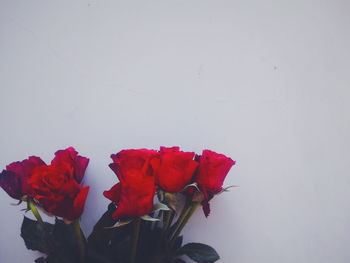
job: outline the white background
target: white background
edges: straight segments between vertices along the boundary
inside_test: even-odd
[[[91,159],[85,181],[91,188],[82,222],[84,230],[88,234],[108,203],[101,193],[117,181],[113,173],[108,167],[109,155],[122,149],[179,145],[185,150],[199,152],[205,147],[225,154],[238,161],[226,180],[226,185],[234,184],[240,186],[212,201],[212,215],[207,220],[200,211],[186,229],[186,240],[205,242],[215,247],[222,257],[221,263],[348,263],[350,259],[350,206],[349,202],[350,164],[350,91],[350,2],[345,0],[313,1],[301,0],[291,1],[253,0],[235,1],[207,0],[97,1],[34,1],[0,0],[0,167],[34,154],[49,162],[56,150],[74,146],[83,155]],[[32,251],[27,251],[19,234],[23,207],[10,206],[14,201],[0,190],[0,263],[30,263],[37,255]]]

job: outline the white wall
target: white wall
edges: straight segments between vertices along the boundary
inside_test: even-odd
[[[350,51],[350,2],[345,0],[313,1],[304,0],[288,1],[259,0],[229,1],[214,0],[110,1],[34,1],[0,0],[0,164],[3,169],[7,163],[35,154],[50,162],[55,150],[72,145],[92,160],[85,178],[91,189],[83,219],[83,228],[88,233],[109,202],[100,194],[117,180],[108,166],[109,155],[122,149],[179,145],[185,149],[199,152],[204,148],[209,148],[233,157],[237,162],[225,183],[240,186],[212,201],[212,214],[207,220],[200,212],[186,229],[187,240],[207,242],[217,248],[222,257],[221,263],[346,263],[350,261],[350,206],[349,202],[350,150]],[[36,255],[26,249],[18,233],[23,213],[4,192],[0,190],[0,263],[29,263]]]

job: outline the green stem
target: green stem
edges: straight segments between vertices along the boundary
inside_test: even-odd
[[[28,199],[27,202],[29,208],[37,220],[38,224],[42,227],[43,231],[43,240],[49,251],[52,251],[54,248],[53,242],[50,235],[49,230],[45,224],[33,200],[32,199]]]
[[[130,263],[135,263],[136,258],[137,248],[139,238],[140,226],[141,220],[139,217],[132,222],[132,227],[133,231],[132,235],[131,246]]]
[[[164,216],[162,232],[162,237],[166,233],[168,229],[171,224],[172,218],[173,220],[173,215],[175,214],[173,210],[172,209],[169,211],[165,211]]]
[[[182,210],[180,215],[177,220],[174,226],[174,229],[171,234],[170,232],[169,238],[170,236],[170,240],[173,239],[174,236],[180,226],[181,226],[182,222],[184,219],[188,211],[190,204],[190,202],[186,201],[186,202]]]
[[[43,228],[44,229],[46,229],[44,221],[43,221],[41,216],[37,208],[32,200],[28,200],[28,205],[33,214],[39,223]]]
[[[151,221],[146,221],[144,226],[150,229],[151,231],[153,224],[153,222]],[[152,217],[155,217],[155,212],[152,212],[148,214]]]
[[[194,202],[187,206],[184,213],[182,214],[177,223],[178,223],[171,238],[172,242],[174,241],[181,232],[186,224],[189,220],[193,214],[200,205],[200,203],[198,202]]]
[[[159,218],[159,220],[162,220],[161,219],[164,215],[163,211],[161,209],[158,213],[157,218]],[[154,228],[152,229],[156,230],[160,221],[157,221],[154,223]]]
[[[173,210],[172,209],[170,216],[168,229],[168,231],[171,226],[174,219],[176,215],[175,211]]]
[[[81,262],[85,262],[85,242],[82,231],[81,232],[80,223],[79,217],[78,219],[74,220],[73,225],[79,247],[80,257]]]
[[[163,216],[163,225],[161,234],[159,240],[157,240],[157,244],[155,249],[155,253],[153,262],[157,263],[160,262],[161,258],[161,254],[159,253],[165,248],[166,249],[167,244],[164,243],[168,241],[165,238],[169,227],[171,224],[172,219],[174,214],[175,214],[173,210],[169,210],[171,211],[164,211]]]

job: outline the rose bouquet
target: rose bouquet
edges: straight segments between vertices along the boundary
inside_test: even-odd
[[[32,156],[25,160],[7,165],[0,175],[0,186],[13,198],[26,203],[26,211],[31,211],[36,221],[25,216],[21,228],[21,235],[28,249],[39,251],[44,255],[34,261],[41,263],[183,263],[185,255],[197,263],[208,263],[217,261],[220,257],[213,248],[201,243],[190,243],[183,245],[182,230],[197,208],[201,206],[206,217],[210,212],[209,200],[229,188],[223,188],[224,179],[235,162],[224,155],[205,149],[201,155],[197,155],[193,152],[183,152],[177,147],[167,148],[162,146],[159,151],[145,149],[133,150],[123,150],[111,156],[113,162],[109,165],[120,181],[102,194],[111,201],[107,210],[97,222],[88,238],[85,237],[80,227],[80,219],[89,190],[89,186],[84,186],[82,181],[90,159],[79,155],[73,147],[56,152],[53,160],[48,165],[38,157]],[[55,223],[51,224],[43,221],[41,212],[55,217]]]

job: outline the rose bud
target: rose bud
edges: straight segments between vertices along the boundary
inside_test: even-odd
[[[204,150],[201,156],[198,156],[199,164],[198,174],[195,180],[204,196],[204,200],[202,203],[204,212],[207,217],[210,211],[208,201],[216,194],[217,194],[223,190],[222,186],[225,179],[227,175],[231,168],[235,163],[232,159],[222,154],[217,153],[209,150]]]
[[[194,156],[194,152],[184,152],[179,150],[179,147],[165,148],[167,147],[160,147],[159,157],[153,159],[151,163],[154,170],[157,185],[162,189],[167,192],[179,192],[183,190],[185,186],[191,183],[191,180],[198,165],[198,163],[193,160]]]
[[[115,211],[112,215],[113,219],[125,219],[138,217],[147,214],[153,210],[153,199],[156,191],[155,184],[155,180],[152,168],[150,164],[151,159],[157,156],[157,151],[144,149],[136,150],[130,149],[132,150],[123,150],[118,153],[111,156],[113,162],[109,166],[116,174],[120,182],[115,185],[109,190],[104,192],[104,196],[114,202],[117,207]]]

